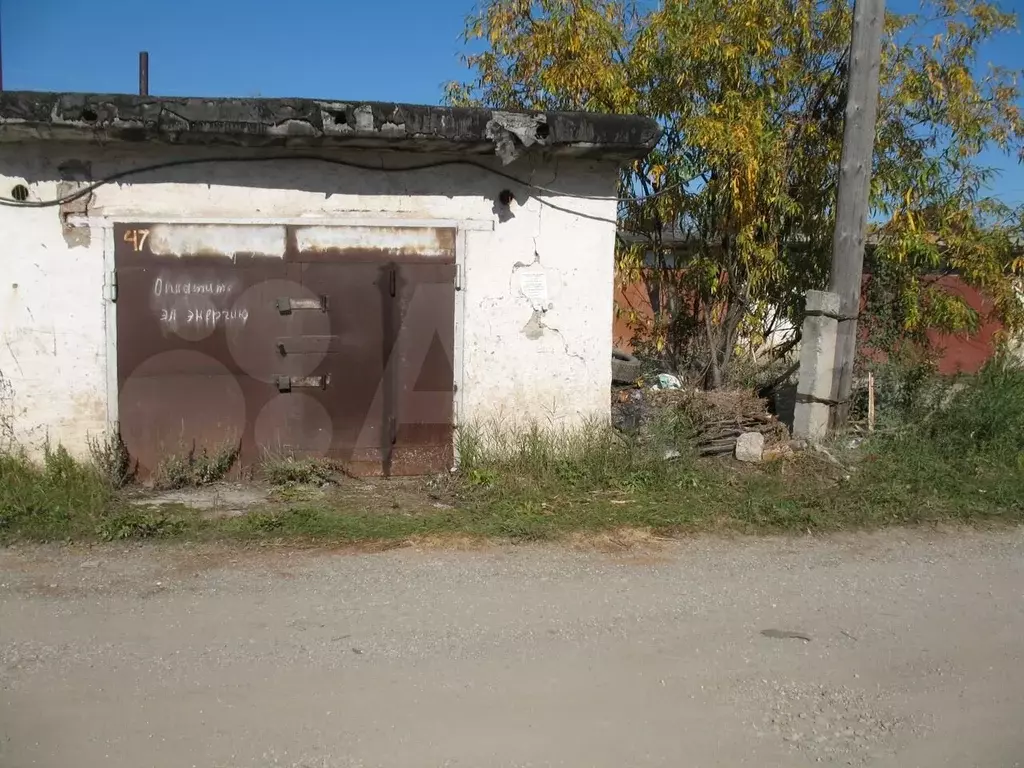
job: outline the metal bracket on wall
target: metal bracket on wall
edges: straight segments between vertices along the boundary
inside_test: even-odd
[[[312,376],[302,377],[276,376],[276,385],[279,392],[284,393],[291,392],[293,388],[315,388],[326,390],[330,379],[329,375],[322,376]]]
[[[276,299],[276,306],[279,313],[283,315],[291,314],[295,310],[314,310],[324,312],[328,312],[328,298],[325,294],[318,299],[296,299],[284,297]]]

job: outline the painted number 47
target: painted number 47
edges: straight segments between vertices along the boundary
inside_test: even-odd
[[[129,229],[124,232],[123,240],[131,244],[135,252],[139,252],[143,250],[146,241],[150,233],[150,229]]]

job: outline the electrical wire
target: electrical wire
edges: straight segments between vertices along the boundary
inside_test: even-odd
[[[599,222],[613,224],[617,226],[620,222],[617,220],[566,208],[539,197],[537,199],[540,204],[555,210]]]
[[[283,154],[258,157],[228,156],[197,158],[187,158],[146,165],[115,172],[86,185],[63,197],[41,201],[21,200],[0,196],[0,204],[13,207],[34,208],[56,207],[85,197],[102,186],[144,173],[180,167],[212,163],[268,162],[285,160],[317,161],[357,170],[393,173],[420,171],[451,166],[467,166],[477,168],[525,187],[556,196],[593,200],[605,200],[618,202],[642,202],[660,197],[684,185],[679,183],[665,187],[653,194],[638,198],[623,198],[589,195],[560,191],[522,180],[513,175],[481,163],[462,159],[440,160],[407,167],[386,167],[308,154]]]

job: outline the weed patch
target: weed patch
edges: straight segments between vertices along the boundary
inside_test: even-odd
[[[99,437],[88,437],[88,446],[93,465],[106,480],[112,488],[119,489],[128,486],[137,478],[138,462],[132,460],[121,434],[119,432]]]
[[[134,508],[123,508],[104,515],[96,528],[96,536],[105,541],[173,537],[179,536],[185,533],[190,525],[186,519],[151,510]]]
[[[33,462],[23,453],[0,453],[0,540],[7,541],[20,538],[54,540],[91,535],[95,522],[115,501],[109,480],[92,464],[78,461],[61,446],[46,448],[41,462]]]
[[[917,510],[922,519],[1018,519],[1024,512],[1024,370],[1001,360],[994,360],[975,376],[929,388],[930,396],[921,398],[908,410],[900,429],[869,442],[866,448],[870,455],[854,485],[863,495],[865,505],[875,511],[906,519],[908,512],[897,508],[902,504]]]
[[[194,445],[187,453],[170,455],[162,460],[155,473],[155,485],[160,488],[170,490],[207,485],[222,479],[230,472],[238,457],[241,445],[224,445],[211,453],[205,448],[197,452]]]
[[[259,470],[262,477],[272,484],[280,486],[297,484],[312,485],[322,485],[332,480],[338,473],[335,464],[327,459],[311,457],[277,457],[267,456],[261,463]]]
[[[462,487],[489,489],[499,493],[510,490],[581,492],[619,487],[655,488],[668,482],[680,465],[688,463],[690,457],[679,455],[674,468],[666,461],[658,439],[626,440],[604,424],[593,424],[570,430],[545,430],[535,425],[519,432],[504,432],[499,429],[468,431],[460,439],[460,475],[466,479]]]

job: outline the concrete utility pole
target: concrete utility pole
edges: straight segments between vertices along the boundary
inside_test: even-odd
[[[853,21],[843,140],[829,289],[840,297],[840,319],[838,327],[832,394],[835,405],[833,424],[838,427],[846,422],[849,412],[857,333],[857,316],[860,310],[863,263],[879,86],[880,52],[884,18],[884,0],[854,0]]]

